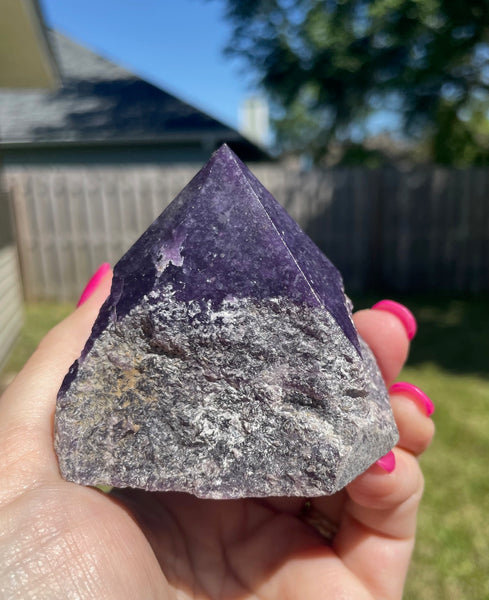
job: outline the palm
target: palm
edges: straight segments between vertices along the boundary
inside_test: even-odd
[[[108,597],[121,598],[257,598],[314,598],[325,577],[331,577],[331,571],[324,569],[324,561],[329,561],[340,570],[337,575],[344,578],[343,568],[331,549],[315,530],[298,518],[299,507],[305,503],[303,499],[241,500],[214,501],[198,499],[187,494],[134,491],[117,492],[118,497],[60,481],[54,490],[52,486],[40,491],[35,503],[42,509],[32,507],[36,522],[51,523],[57,537],[51,542],[70,551],[63,556],[63,570],[73,573],[69,579],[76,579],[83,561],[83,574],[91,573],[94,585],[103,580]],[[296,581],[298,586],[286,591],[291,581]],[[24,521],[24,527],[29,530],[35,524]]]
[[[296,562],[311,552],[327,556],[333,556],[332,550],[316,532],[296,516],[304,499],[279,499],[264,501],[259,499],[229,500],[201,500],[186,494],[147,494],[143,492],[131,492],[129,497],[145,536],[150,543],[169,585],[181,592],[183,598],[249,598],[258,596],[264,598],[283,598],[287,596],[285,589],[292,571],[297,568]],[[301,585],[300,598],[317,598]]]

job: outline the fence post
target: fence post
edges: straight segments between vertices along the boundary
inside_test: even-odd
[[[370,186],[371,194],[371,225],[369,250],[369,267],[366,279],[366,286],[370,289],[381,289],[384,285],[383,260],[383,250],[384,246],[383,241],[384,209],[383,178],[384,169],[377,169],[370,172],[372,185]]]
[[[22,292],[15,235],[12,214],[11,193],[3,188],[4,182],[0,179],[0,371],[3,367],[5,362],[21,328],[23,319],[22,298]]]
[[[10,186],[11,202],[14,225],[14,232],[17,244],[19,261],[24,297],[28,301],[34,299],[34,292],[32,288],[33,276],[33,267],[31,259],[31,252],[32,240],[28,224],[27,207],[22,184],[16,177],[15,179],[10,179]]]

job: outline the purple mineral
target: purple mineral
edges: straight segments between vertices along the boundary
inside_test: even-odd
[[[219,150],[115,266],[111,293],[101,310],[80,358],[71,366],[58,394],[55,423],[55,444],[63,477],[81,484],[182,491],[209,498],[276,496],[315,496],[337,492],[393,447],[398,437],[382,377],[372,354],[355,329],[339,272],[226,145]]]

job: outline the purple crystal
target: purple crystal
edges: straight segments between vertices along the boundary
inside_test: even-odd
[[[215,498],[276,495],[319,495],[337,491],[393,447],[398,437],[382,379],[370,350],[356,333],[339,272],[228,147],[223,145],[211,159],[115,266],[111,293],[101,310],[85,348],[64,379],[58,398],[56,413],[56,448],[63,477],[80,483],[138,487],[154,490],[177,490]]]

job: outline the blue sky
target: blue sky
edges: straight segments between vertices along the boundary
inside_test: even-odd
[[[242,71],[239,63],[223,56],[222,51],[231,31],[230,26],[223,19],[223,0],[41,0],[44,14],[48,26],[58,30],[95,51],[230,125],[237,128],[239,106],[243,99],[252,93],[251,78]]]

